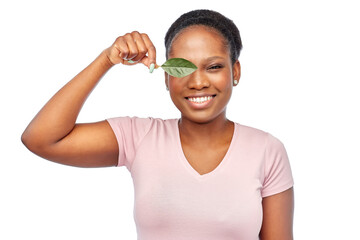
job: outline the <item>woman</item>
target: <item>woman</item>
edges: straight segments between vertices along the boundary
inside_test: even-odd
[[[134,215],[137,227],[138,239],[223,239],[254,239],[271,240],[292,239],[293,205],[293,181],[290,167],[286,152],[281,142],[268,133],[230,121],[226,117],[226,107],[232,93],[232,88],[238,84],[241,71],[238,59],[242,47],[239,31],[232,21],[217,12],[206,10],[196,10],[183,15],[172,24],[165,37],[166,58],[183,58],[191,61],[199,68],[187,77],[178,78],[165,74],[165,83],[172,100],[181,113],[181,118],[165,120],[150,118],[145,119],[124,117],[110,119],[96,123],[76,124],[76,118],[87,97],[106,72],[116,64],[131,65],[142,63],[152,71],[156,65],[156,50],[148,36],[135,31],[117,38],[113,45],[105,50],[87,67],[55,94],[31,122],[22,136],[23,143],[32,151],[42,157],[63,164],[82,167],[126,166],[130,172],[134,182],[135,198]]]

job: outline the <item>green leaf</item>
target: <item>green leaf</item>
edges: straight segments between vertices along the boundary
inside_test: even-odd
[[[170,75],[176,77],[184,77],[192,73],[197,69],[196,65],[189,61],[185,59],[181,58],[172,58],[168,60],[162,65],[161,64],[161,68],[165,71]]]

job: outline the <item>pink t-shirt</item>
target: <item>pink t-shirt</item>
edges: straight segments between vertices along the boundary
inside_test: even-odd
[[[107,119],[116,135],[119,147],[119,158],[118,166],[126,166],[132,176],[134,187],[134,216],[139,240],[239,240],[258,240],[262,222],[262,198],[287,190],[293,186],[293,180],[290,166],[286,151],[282,143],[270,134],[257,129],[241,125],[236,123],[231,144],[222,162],[212,172],[202,175],[195,171],[185,158],[181,145],[178,128],[178,119],[163,120],[150,118],[123,117]]]

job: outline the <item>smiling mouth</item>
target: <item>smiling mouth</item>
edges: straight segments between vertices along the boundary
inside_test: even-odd
[[[212,95],[210,96],[193,97],[184,97],[191,102],[199,104],[209,101],[215,97],[217,95]]]

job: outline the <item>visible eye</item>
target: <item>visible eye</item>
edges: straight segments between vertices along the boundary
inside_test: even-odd
[[[215,70],[223,68],[223,66],[221,65],[213,65],[209,67],[208,70]]]

